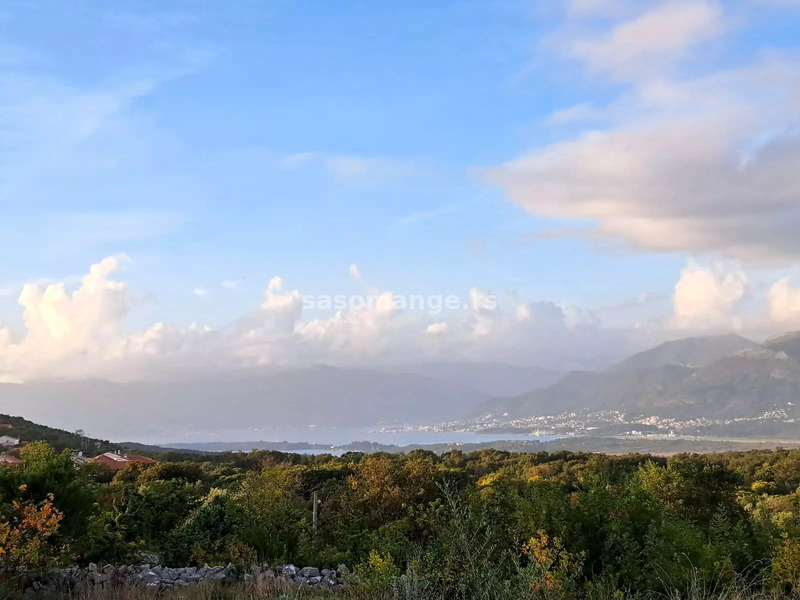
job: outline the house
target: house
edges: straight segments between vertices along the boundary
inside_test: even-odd
[[[24,464],[22,460],[12,455],[8,454],[0,454],[0,466],[20,465]]]
[[[0,446],[13,447],[17,447],[20,443],[20,439],[8,435],[0,436]]]
[[[90,458],[81,451],[77,451],[79,452],[74,452],[69,455],[71,459],[75,465],[80,466],[90,462]]]
[[[12,427],[12,425],[10,424],[0,424],[0,429],[11,429]]]
[[[129,463],[155,464],[157,461],[144,456],[132,454],[123,454],[119,452],[107,452],[97,456],[90,462],[102,465],[113,471],[119,471],[125,469]]]

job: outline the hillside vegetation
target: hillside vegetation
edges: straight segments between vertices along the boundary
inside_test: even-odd
[[[422,450],[400,455],[351,453],[343,456],[309,456],[266,451],[177,456],[180,460],[152,465],[132,464],[116,475],[91,465],[79,467],[45,444],[33,444],[22,450],[27,466],[0,468],[0,513],[7,517],[0,531],[0,548],[7,578],[16,568],[47,569],[59,563],[127,563],[141,561],[141,551],[154,552],[167,567],[212,564],[290,563],[336,569],[343,562],[358,575],[347,595],[364,598],[619,598],[628,594],[711,594],[746,581],[750,588],[780,596],[800,589],[800,451],[754,451],[705,455],[678,455],[668,459],[644,455],[609,456],[568,452],[525,454],[487,450],[466,454],[455,450],[439,456]],[[316,523],[312,502],[318,498]]]
[[[101,453],[118,447],[106,440],[101,440],[85,436],[80,432],[71,432],[38,424],[17,416],[0,414],[0,424],[8,424],[12,427],[0,430],[0,435],[8,435],[20,439],[22,443],[43,441],[59,451],[67,449],[91,451],[93,453]]]

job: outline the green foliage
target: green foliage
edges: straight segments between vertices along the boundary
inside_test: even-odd
[[[266,451],[195,456],[152,465],[133,465],[113,476],[73,464],[69,458],[42,443],[25,448],[25,468],[0,468],[0,509],[10,510],[25,485],[26,499],[37,505],[52,495],[53,508],[64,517],[47,542],[73,550],[77,562],[129,562],[144,550],[153,551],[169,565],[269,562],[335,567],[340,563],[357,565],[352,597],[473,599],[584,598],[594,600],[625,593],[699,594],[699,581],[727,587],[754,571],[760,584],[799,591],[800,571],[800,451],[759,451],[702,456],[680,455],[668,459],[639,455],[612,457],[570,452],[522,454],[489,450],[466,454],[456,451],[440,456],[421,451],[404,455],[351,453],[342,457],[292,455]],[[313,498],[319,499],[316,524],[312,524]]]
[[[78,450],[88,450],[102,452],[113,450],[116,446],[107,441],[85,437],[81,432],[71,432],[49,427],[32,422],[20,417],[0,414],[0,423],[10,425],[10,429],[4,429],[3,434],[11,435],[25,442],[31,443],[36,442],[43,442],[60,452],[67,449]]]
[[[96,510],[94,491],[89,483],[85,472],[74,465],[66,453],[58,453],[44,442],[29,444],[20,454],[25,462],[25,468],[14,467],[0,468],[0,511],[7,510],[11,503],[18,498],[18,490],[24,486],[28,498],[34,502],[43,502],[52,495],[54,508],[64,516],[55,538],[79,553],[83,550],[83,540],[81,534],[87,526],[89,520]]]
[[[302,533],[307,528],[305,520],[306,504],[298,494],[300,485],[300,475],[297,468],[287,465],[267,466],[260,473],[249,473],[242,481],[238,488],[231,496],[232,509],[240,516],[235,533],[236,538],[244,545],[253,549],[260,560],[268,562],[277,562],[297,555]]]
[[[388,554],[380,554],[377,550],[372,550],[367,558],[364,562],[357,565],[355,569],[355,577],[352,582],[369,591],[376,591],[389,589],[393,580],[399,576],[399,570],[395,564],[393,558]]]

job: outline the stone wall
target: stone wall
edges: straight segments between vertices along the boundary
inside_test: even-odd
[[[23,582],[23,592],[26,598],[49,598],[62,597],[72,592],[94,588],[108,588],[120,586],[141,586],[163,590],[178,587],[186,587],[212,581],[243,582],[266,584],[272,582],[276,584],[336,587],[343,585],[341,576],[348,571],[344,565],[340,565],[338,570],[320,569],[313,567],[298,568],[293,565],[253,565],[248,568],[237,568],[232,565],[173,568],[147,564],[118,566],[108,565],[101,567],[91,563],[86,569],[77,567],[56,570],[41,575],[27,575]]]

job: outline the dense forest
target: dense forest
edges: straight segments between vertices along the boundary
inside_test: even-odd
[[[0,560],[6,574],[21,569],[47,569],[62,564],[142,562],[142,552],[157,554],[163,565],[290,563],[334,567],[345,563],[355,571],[354,588],[389,589],[401,578],[444,598],[606,597],[632,594],[685,592],[699,581],[711,587],[733,584],[776,593],[798,593],[800,576],[800,451],[786,450],[658,457],[645,455],[610,456],[567,452],[528,454],[497,451],[390,454],[302,455],[265,451],[203,455],[165,454],[154,465],[132,464],[115,474],[96,465],[74,465],[67,453],[59,453],[43,442],[23,448],[24,467],[0,467]],[[316,522],[312,502],[318,500]]]

